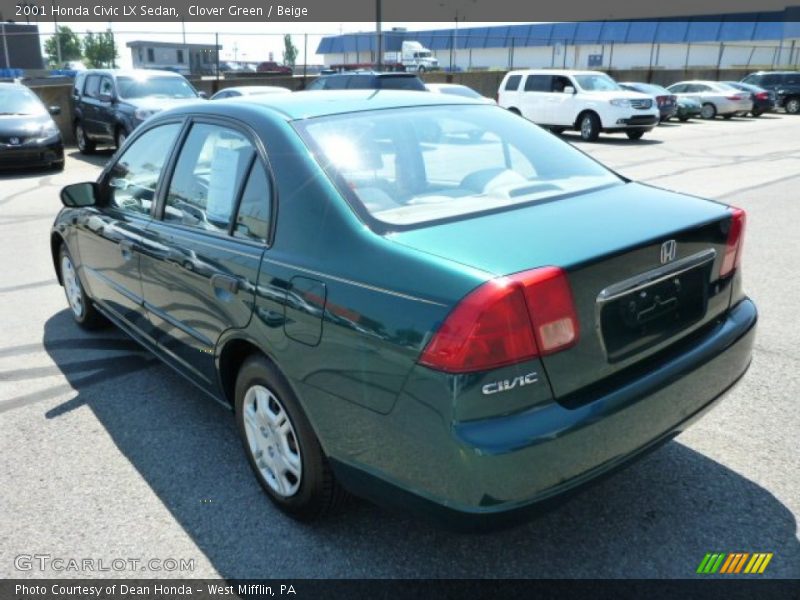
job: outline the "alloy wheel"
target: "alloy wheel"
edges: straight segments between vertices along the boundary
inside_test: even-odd
[[[276,395],[263,385],[253,385],[246,392],[243,405],[243,417],[248,448],[262,478],[276,495],[287,498],[297,493],[302,479],[302,458],[294,427],[285,409]]]
[[[67,298],[71,309],[76,317],[80,319],[83,315],[85,310],[82,291],[73,264],[68,256],[62,256],[61,271]]]
[[[796,114],[800,112],[800,99],[796,98],[791,98],[786,104],[786,112],[792,114]]]

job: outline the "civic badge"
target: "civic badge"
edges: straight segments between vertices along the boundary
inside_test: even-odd
[[[673,261],[676,257],[677,253],[677,245],[675,240],[669,240],[661,244],[660,258],[661,264],[666,264]]]

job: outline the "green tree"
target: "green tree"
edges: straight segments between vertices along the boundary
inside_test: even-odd
[[[284,44],[285,48],[283,52],[283,60],[284,64],[291,67],[295,66],[298,53],[298,49],[294,45],[290,34],[286,34],[284,37]]]
[[[79,60],[82,58],[81,45],[78,35],[67,26],[59,26],[57,34],[52,36],[45,41],[45,52],[51,65],[61,67],[63,63],[68,61]],[[59,54],[59,41],[60,43],[60,57]],[[59,57],[61,62],[59,65]]]
[[[95,34],[90,32],[86,36],[83,42],[83,53],[87,63],[90,68],[108,67],[113,66],[118,55],[113,33],[109,30]]]

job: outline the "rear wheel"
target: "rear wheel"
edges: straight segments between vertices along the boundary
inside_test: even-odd
[[[580,124],[580,132],[581,138],[585,141],[595,141],[598,139],[600,131],[600,121],[596,114],[592,113],[586,113],[581,117]]]
[[[74,130],[74,134],[79,151],[83,154],[91,154],[95,152],[96,148],[96,144],[88,138],[84,126],[79,120],[75,125]]]
[[[235,395],[237,424],[249,462],[259,482],[274,504],[281,510],[296,519],[307,521],[322,517],[339,509],[347,495],[336,481],[318,440],[295,395],[283,376],[271,362],[261,355],[254,355],[246,360],[237,377]]]
[[[634,140],[638,140],[642,138],[645,132],[642,130],[633,130],[631,131],[627,131],[626,134],[629,139]]]
[[[75,267],[66,245],[62,244],[59,253],[59,267],[65,293],[74,321],[82,328],[92,330],[103,326],[108,323],[103,316],[97,311],[84,289],[81,283]]]
[[[716,107],[710,103],[706,103],[702,105],[700,116],[704,119],[714,119],[717,113]]]
[[[751,113],[752,116],[758,118],[756,117],[760,117],[765,111],[762,109],[754,109]]]
[[[787,113],[792,114],[796,114],[800,113],[800,98],[794,97],[788,99],[785,105],[785,109]]]

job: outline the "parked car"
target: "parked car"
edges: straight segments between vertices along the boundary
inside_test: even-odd
[[[448,95],[458,96],[482,101],[487,104],[497,104],[494,99],[483,96],[473,89],[464,85],[448,83],[426,83],[425,85],[428,90],[432,92]]]
[[[654,99],[659,110],[661,122],[667,121],[677,114],[677,97],[671,94],[667,89],[660,85],[638,82],[622,82],[618,84],[624,89],[649,95]]]
[[[13,83],[0,83],[0,168],[20,168],[30,166],[48,166],[61,170],[64,166],[63,141],[59,130],[51,115],[60,115],[60,107],[56,106],[46,108],[37,95],[24,85]]]
[[[660,113],[652,97],[646,94],[624,90],[608,75],[594,71],[536,70],[518,70],[507,73],[501,82],[498,93],[498,104],[558,133],[568,129],[577,129],[585,141],[595,141],[601,132],[612,133],[626,133],[631,140],[637,140],[659,123]]]
[[[152,115],[168,108],[204,97],[182,75],[168,71],[139,69],[129,70],[107,69],[91,69],[77,73],[72,92],[73,114],[72,120],[77,146],[83,154],[94,153],[97,144],[112,144],[119,148],[135,128]]]
[[[273,61],[261,61],[256,67],[256,72],[265,73],[275,73],[279,74],[290,75],[293,73],[293,69],[289,66],[280,64]]]
[[[219,91],[212,95],[210,99],[213,100],[236,97],[256,95],[292,93],[290,89],[278,86],[241,86],[239,87],[229,87]]]
[[[754,85],[731,81],[724,81],[723,83],[741,91],[749,92],[753,103],[753,108],[750,113],[754,117],[758,117],[767,112],[771,112],[775,107],[777,102],[777,98],[775,93],[764,89]]]
[[[688,121],[690,118],[699,117],[702,112],[702,105],[700,101],[695,98],[687,96],[676,96],[677,111],[676,115],[679,121],[684,122]]]
[[[415,73],[393,72],[359,71],[347,71],[321,75],[307,86],[307,91],[357,89],[386,89],[420,91],[428,91],[423,82]]]
[[[743,115],[753,110],[753,103],[748,92],[737,90],[723,83],[711,81],[684,81],[673,84],[666,89],[679,97],[691,97],[701,102],[701,111],[700,116],[705,119],[712,119],[719,115],[726,119],[730,119],[737,114]]]
[[[311,519],[332,511],[343,498],[343,491],[452,518],[500,518],[538,505],[613,470],[671,439],[716,403],[748,370],[757,310],[742,290],[741,251],[746,216],[740,209],[622,179],[561,139],[499,107],[442,94],[367,90],[348,92],[308,92],[186,105],[158,114],[137,129],[95,182],[67,185],[51,234],[52,258],[75,323],[89,329],[109,319],[212,397],[232,409],[250,466],[273,503],[296,518]],[[486,132],[478,142],[460,133],[476,127]],[[433,127],[443,133],[433,141],[424,133]]]
[[[778,107],[783,108],[790,114],[796,114],[800,113],[800,72],[796,71],[760,71],[762,72],[753,73],[742,79],[742,83],[758,86],[775,93]]]

